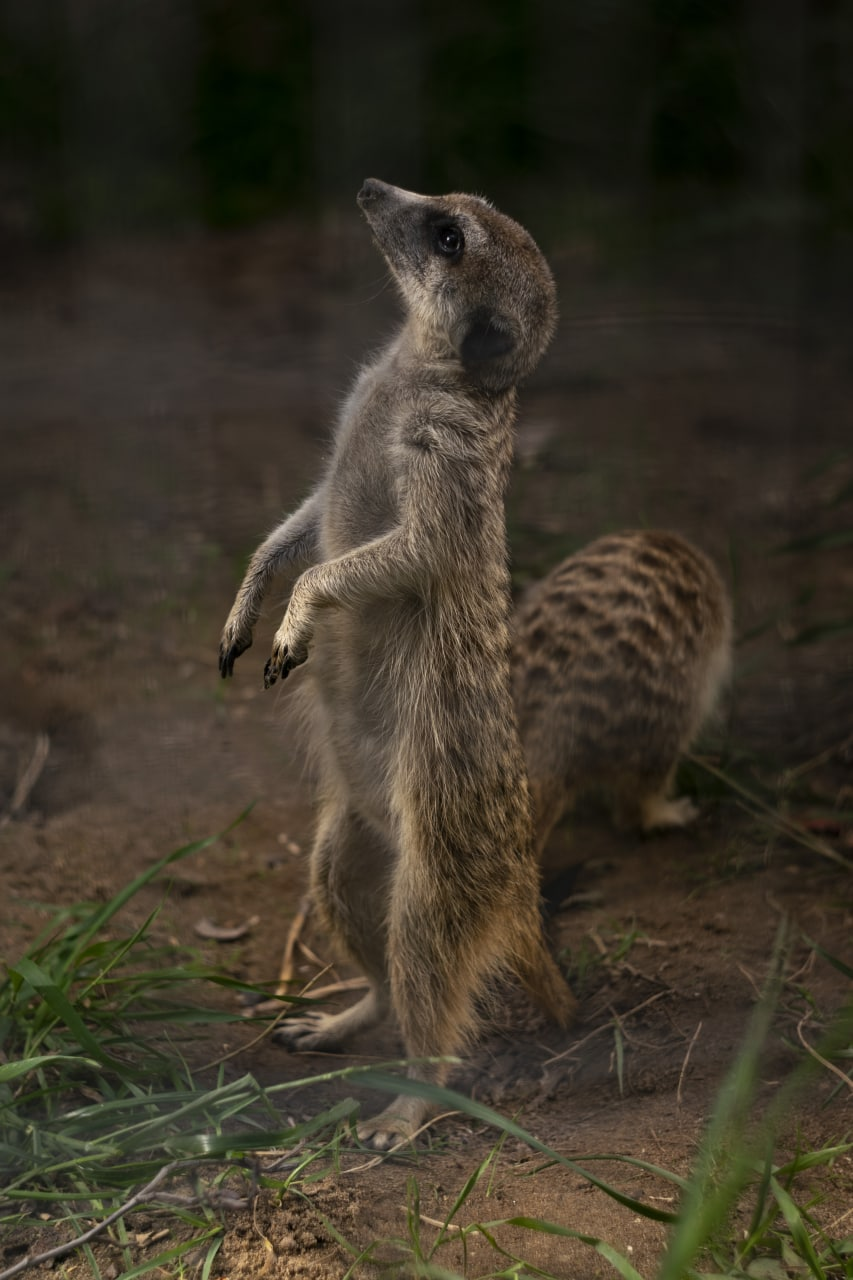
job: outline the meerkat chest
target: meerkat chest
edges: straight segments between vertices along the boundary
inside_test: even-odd
[[[359,379],[342,413],[326,487],[327,495],[324,524],[325,552],[327,556],[339,555],[386,533],[397,523],[399,516],[399,485],[389,441],[393,436],[397,411],[395,389],[387,377],[378,376],[377,371],[369,371]]]

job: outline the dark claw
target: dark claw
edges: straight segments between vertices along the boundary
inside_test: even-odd
[[[276,662],[272,657],[267,661],[264,672],[264,685],[267,689],[274,684],[279,676],[284,680],[296,664],[292,660],[288,654],[287,648],[285,647],[280,661]]]
[[[291,671],[306,661],[306,657],[294,658],[285,646],[279,661],[271,657],[267,662],[264,671],[264,688],[270,688],[280,676],[283,681]]]
[[[253,640],[249,639],[248,643],[235,643],[227,648],[220,644],[219,657],[219,666],[220,674],[223,679],[233,676],[234,663],[237,658],[251,646]]]

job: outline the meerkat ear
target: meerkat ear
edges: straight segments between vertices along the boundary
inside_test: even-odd
[[[460,345],[460,356],[464,365],[478,367],[507,355],[515,348],[516,341],[509,322],[502,316],[493,314],[484,308],[478,308],[470,318],[468,327]]]

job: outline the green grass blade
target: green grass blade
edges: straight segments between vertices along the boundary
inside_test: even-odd
[[[738,1251],[738,1258],[739,1262],[749,1258],[765,1233],[767,1225],[766,1208],[769,1195],[771,1178],[773,1170],[772,1161],[772,1151],[768,1148],[766,1153],[756,1194],[755,1204],[749,1227],[746,1232],[745,1241]]]
[[[210,1280],[211,1272],[217,1255],[223,1243],[223,1236],[221,1233],[212,1240],[204,1260],[201,1271],[200,1280]]]
[[[71,1032],[80,1046],[99,1062],[121,1073],[128,1069],[128,1065],[106,1054],[97,1039],[93,1036],[72,1004],[50,977],[32,960],[25,956],[8,970],[28,984]]]
[[[621,1192],[616,1188],[595,1176],[575,1161],[562,1155],[535,1137],[519,1125],[480,1103],[446,1088],[428,1084],[406,1077],[397,1077],[376,1069],[367,1068],[361,1076],[361,1083],[385,1091],[424,1097],[441,1104],[446,1109],[458,1110],[512,1136],[555,1162],[577,1174],[619,1203],[644,1217],[667,1223],[675,1222],[676,1216],[668,1211],[658,1209]]]
[[[333,1127],[351,1118],[358,1111],[358,1104],[352,1099],[345,1099],[303,1123],[276,1130],[265,1131],[261,1137],[256,1131],[218,1135],[205,1133],[171,1139],[164,1145],[174,1156],[203,1156],[219,1159],[286,1146],[294,1145],[324,1129]]]
[[[158,876],[165,868],[190,855],[210,847],[232,831],[247,818],[253,806],[249,806],[230,824],[217,834],[191,842],[169,853],[144,870],[110,900],[91,914],[81,929],[75,948],[75,955],[79,954],[112,917],[142,888]]]
[[[789,1161],[773,1170],[774,1176],[779,1180],[787,1181],[801,1172],[828,1164],[853,1151],[853,1142],[847,1142],[824,1148],[814,1152],[799,1153]]]
[[[74,1064],[94,1068],[99,1065],[97,1060],[77,1055],[51,1054],[45,1054],[12,1062],[0,1064],[0,1083],[6,1083],[32,1072],[45,1065]]]
[[[781,987],[783,960],[784,926],[779,926],[769,978],[762,996],[754,1010],[743,1046],[720,1091],[715,1109],[693,1173],[686,1191],[659,1271],[658,1280],[682,1280],[690,1265],[707,1241],[722,1224],[754,1168],[754,1161],[743,1140],[747,1119],[758,1088],[760,1054],[767,1038]]]
[[[639,1168],[675,1185],[683,1190],[688,1186],[688,1180],[672,1171],[638,1157],[604,1153],[593,1153],[577,1157],[586,1164],[594,1161],[614,1162]]]
[[[554,1236],[576,1240],[591,1247],[609,1262],[624,1280],[644,1280],[640,1274],[625,1257],[606,1241],[557,1224],[542,1220],[523,1216],[515,1217],[484,1224],[490,1231],[504,1225],[517,1227]]]
[[[445,1218],[443,1226],[432,1252],[442,1243],[449,1226],[468,1199],[476,1186],[492,1162],[497,1152],[497,1148],[493,1148],[468,1177]]]
[[[189,1240],[183,1241],[156,1256],[120,1273],[116,1280],[134,1280],[153,1271],[165,1270],[169,1264],[177,1261],[194,1251],[210,1240],[214,1240],[222,1235],[222,1227],[217,1223],[207,1231]]]
[[[781,1185],[776,1178],[771,1178],[771,1189],[784,1217],[800,1256],[807,1264],[815,1280],[826,1280],[826,1276],[815,1251],[799,1209],[789,1194]]]
[[[853,980],[853,967],[847,964],[837,957],[828,952],[810,938],[805,937],[805,940],[811,948],[819,954],[824,959],[846,977]]]

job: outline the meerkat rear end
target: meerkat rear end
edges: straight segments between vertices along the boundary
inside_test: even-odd
[[[596,788],[613,796],[619,820],[645,828],[682,825],[696,814],[688,800],[669,798],[676,763],[713,709],[729,675],[731,660],[731,609],[728,594],[711,560],[680,536],[667,532],[632,532],[601,538],[557,566],[523,601],[516,616],[513,658],[513,688],[534,806],[540,855],[553,825],[579,794]]]

